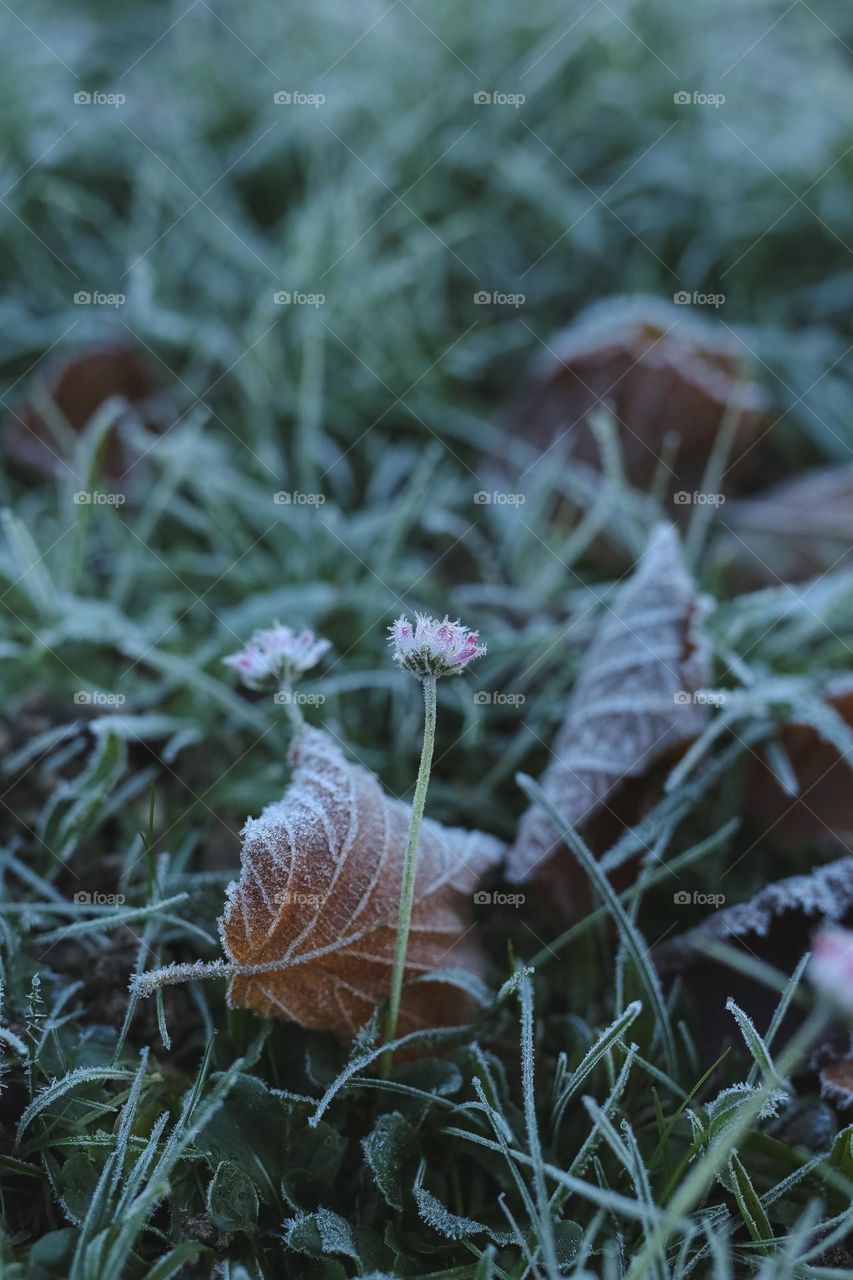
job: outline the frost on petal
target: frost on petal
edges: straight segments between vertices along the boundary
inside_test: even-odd
[[[599,811],[623,780],[643,775],[655,760],[674,747],[696,738],[710,716],[709,707],[694,700],[693,693],[710,685],[710,656],[700,625],[703,606],[682,558],[678,536],[673,526],[660,525],[633,574],[619,590],[588,649],[541,785],[567,824],[578,829]],[[562,846],[560,832],[542,810],[532,807],[523,817],[507,863],[511,880],[524,881],[547,863]]]
[[[242,651],[228,656],[223,661],[234,668],[248,687],[256,688],[282,681],[291,682],[316,665],[331,646],[328,640],[315,637],[313,631],[305,630],[297,635],[289,627],[278,624],[271,628],[256,631]]]
[[[270,666],[268,658],[256,645],[249,642],[242,651],[227,656],[222,660],[225,664],[231,666],[238,674],[244,683],[250,687],[259,687],[270,677]]]
[[[442,620],[418,613],[413,624],[403,615],[389,628],[394,660],[399,666],[422,679],[427,676],[438,677],[461,674],[471,661],[486,654],[486,646],[478,643],[478,632],[471,632],[458,621],[452,622],[447,614]]]
[[[415,645],[415,629],[405,617],[401,616],[389,629],[391,633],[390,639],[396,650],[401,654],[411,652]]]
[[[321,730],[305,729],[291,748],[294,777],[283,798],[245,825],[240,880],[230,887],[221,929],[227,956],[242,967],[282,963],[272,971],[234,976],[229,990],[229,1003],[351,1038],[389,993],[403,863],[410,812],[406,804],[388,798],[374,774],[348,761],[333,740]],[[423,820],[413,916],[406,963],[407,981],[437,969],[482,969],[482,958],[469,915],[474,888],[482,875],[501,861],[504,846],[491,836]],[[404,988],[399,1032],[467,1020],[474,1004],[453,985],[423,981]]]

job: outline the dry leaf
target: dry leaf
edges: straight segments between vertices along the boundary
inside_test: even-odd
[[[700,629],[702,605],[682,559],[678,535],[672,526],[660,525],[630,579],[621,587],[588,650],[553,749],[554,757],[542,777],[542,787],[567,824],[578,829],[590,820],[624,780],[644,775],[663,754],[695,737],[704,726],[710,712],[707,703],[694,701],[693,693],[710,683],[709,651]],[[532,807],[523,817],[508,862],[509,877],[517,883],[537,873],[563,844],[558,830],[541,810]]]
[[[112,397],[119,397],[136,406],[143,405],[162,385],[162,378],[143,351],[128,344],[116,343],[90,347],[50,363],[43,378],[44,388],[61,415],[74,432],[81,432],[102,405]],[[41,474],[51,475],[61,467],[57,457],[63,450],[35,405],[25,404],[7,413],[3,426],[4,448],[7,454],[26,467]],[[121,478],[127,465],[121,445],[114,431],[107,446],[104,462],[105,472],[113,478]]]
[[[853,466],[815,469],[748,499],[728,503],[718,514],[722,528],[729,533],[725,551],[734,564],[739,590],[792,581],[802,581],[831,569],[835,572],[849,567],[853,556]]]
[[[695,960],[703,962],[702,945],[705,940],[717,939],[725,942],[748,941],[752,951],[760,949],[761,957],[791,972],[807,949],[811,935],[822,921],[844,922],[853,908],[853,856],[824,865],[808,874],[791,877],[767,886],[750,900],[713,913],[698,927],[664,943],[656,949],[655,960],[662,972],[680,972]],[[791,945],[795,928],[801,923],[804,945],[799,949]]]
[[[388,798],[374,774],[348,761],[328,733],[310,728],[303,731],[290,750],[295,775],[282,800],[267,807],[260,817],[245,824],[241,879],[229,887],[229,898],[221,928],[224,948],[232,961],[243,967],[281,962],[285,967],[257,974],[237,974],[231,981],[228,1003],[351,1038],[389,993],[403,861],[410,814],[407,804]],[[446,827],[426,818],[421,829],[419,859],[399,1032],[465,1021],[472,1011],[472,997],[448,982],[411,982],[433,970],[466,969],[478,973],[482,967],[480,950],[470,930],[473,892],[480,876],[501,861],[504,849],[500,841],[479,832]]]
[[[699,1029],[703,1050],[715,1058],[732,1034],[731,1019],[725,1011],[726,998],[731,995],[762,1031],[768,1026],[779,999],[778,991],[715,960],[704,951],[705,944],[717,940],[743,951],[748,959],[764,961],[790,976],[810,946],[814,932],[824,920],[848,926],[853,918],[853,856],[821,866],[810,874],[791,877],[768,886],[748,901],[711,913],[699,926],[656,947],[654,954],[655,965],[663,978],[680,975],[692,1007],[704,1010]],[[793,1002],[780,1031],[780,1040],[786,1039],[802,1016]]]
[[[654,477],[668,437],[674,435],[678,444],[670,478],[670,491],[699,489],[707,460],[728,407],[740,413],[727,469],[726,484],[734,493],[761,476],[767,458],[756,445],[765,430],[769,401],[762,387],[745,375],[744,348],[718,326],[696,318],[683,307],[669,306],[657,300],[619,298],[597,305],[548,343],[548,349],[534,367],[528,389],[510,418],[512,432],[547,449],[559,437],[572,444],[572,456],[598,467],[600,454],[587,418],[604,400],[615,416],[628,479],[637,488],[646,489]]]
[[[819,1072],[822,1097],[833,1103],[841,1111],[853,1110],[853,1057],[845,1057],[826,1063]]]
[[[810,725],[791,723],[781,729],[778,736],[799,782],[799,794],[792,797],[781,788],[773,772],[762,762],[756,764],[749,782],[750,816],[762,832],[764,841],[786,851],[799,853],[805,845],[813,844],[824,854],[834,857],[853,850],[853,792],[851,788],[851,760],[845,760],[835,745],[827,741]],[[825,701],[853,729],[853,684],[849,677],[842,677],[830,684]]]

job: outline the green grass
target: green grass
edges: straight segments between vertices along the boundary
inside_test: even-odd
[[[516,774],[538,777],[603,601],[642,548],[660,510],[613,475],[600,536],[573,536],[597,496],[591,472],[506,433],[507,405],[545,341],[590,301],[640,292],[667,304],[678,289],[726,293],[714,321],[740,333],[783,421],[767,442],[769,474],[850,461],[853,132],[848,73],[853,23],[844,5],[722,1],[706,12],[678,3],[463,7],[449,3],[247,7],[86,4],[74,11],[37,2],[3,15],[2,400],[15,422],[51,361],[93,340],[142,343],[171,390],[165,435],[127,417],[120,428],[138,454],[120,507],[74,505],[78,490],[113,490],[102,448],[116,430],[110,407],[67,449],[52,480],[8,466],[0,482],[7,517],[0,555],[2,1093],[0,1097],[0,1274],[13,1280],[188,1276],[547,1276],[828,1276],[850,1227],[851,1133],[841,1112],[811,1150],[766,1116],[773,1100],[791,1122],[824,1108],[786,1040],[767,1046],[732,1012],[730,1049],[714,1069],[696,1047],[705,1012],[677,987],[656,1015],[639,947],[694,922],[674,913],[670,877],[652,873],[634,895],[562,933],[534,888],[521,909],[481,923],[494,997],[475,1027],[450,1034],[381,1081],[369,1032],[357,1046],[225,1008],[223,982],[196,983],[129,1006],[128,979],[137,968],[220,955],[216,921],[239,858],[239,828],[285,787],[287,730],[279,707],[238,693],[220,659],[273,619],[314,627],[333,641],[312,722],[325,723],[399,796],[411,796],[420,748],[420,691],[389,664],[384,627],[404,608],[462,615],[490,644],[475,681],[443,682],[428,814],[510,838],[528,800]],[[653,815],[646,832],[659,858],[689,867],[690,888],[714,893],[723,874],[730,903],[817,862],[817,846],[778,855],[749,808],[748,754],[779,722],[819,713],[826,684],[851,666],[853,571],[833,571],[806,593],[785,587],[734,597],[714,527],[688,541],[700,585],[717,599],[708,621],[718,680],[731,691],[726,732],[700,741],[677,781],[678,824]],[[473,493],[498,486],[489,450],[522,479],[523,507],[477,505]],[[726,94],[723,108],[675,106],[679,89]],[[524,293],[518,310],[474,304],[479,289]],[[125,294],[117,309],[75,306],[77,290]],[[474,104],[481,89],[526,95],[521,108]],[[477,703],[475,687],[523,694],[524,706]],[[79,90],[125,94],[122,107],[73,104]],[[274,104],[279,90],[325,94],[321,107]],[[325,295],[323,306],[274,304],[280,290]],[[281,490],[323,494],[323,505],[277,505]],[[694,781],[729,749],[723,775],[704,790]],[[79,904],[78,893],[122,894],[123,906]],[[125,701],[97,707],[74,699],[98,691]]]

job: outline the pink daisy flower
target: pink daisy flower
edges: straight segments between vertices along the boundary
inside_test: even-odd
[[[422,679],[428,676],[438,677],[461,674],[473,660],[486,654],[486,646],[478,642],[478,632],[469,630],[458,621],[452,622],[446,614],[442,621],[425,614],[416,614],[414,623],[404,616],[397,619],[389,629],[394,661],[401,667]]]
[[[241,651],[224,657],[223,662],[233,668],[247,687],[258,689],[273,683],[290,683],[316,664],[331,646],[329,641],[315,636],[309,629],[297,634],[286,626],[277,624],[271,628],[255,632],[251,639]]]

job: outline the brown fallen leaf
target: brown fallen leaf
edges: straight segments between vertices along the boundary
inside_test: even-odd
[[[690,309],[649,299],[616,298],[596,305],[548,342],[546,350],[531,371],[528,387],[510,417],[511,432],[547,449],[560,437],[572,445],[572,456],[598,467],[599,451],[588,418],[604,402],[614,414],[628,479],[637,488],[647,490],[667,449],[667,439],[674,437],[678,446],[668,479],[670,492],[699,490],[706,463],[728,409],[740,412],[727,468],[726,488],[735,493],[766,472],[766,453],[755,447],[766,427],[770,401],[764,389],[746,374],[745,349],[720,327],[689,314]]]
[[[102,405],[111,398],[119,397],[136,406],[143,406],[163,385],[163,379],[144,351],[126,343],[109,343],[83,349],[48,363],[45,372],[39,374],[39,382],[73,432],[80,433]],[[42,475],[51,475],[62,467],[63,450],[35,403],[26,403],[5,414],[2,437],[5,453],[23,466]],[[104,459],[105,473],[115,479],[121,478],[127,466],[127,460],[116,433],[112,431]]]
[[[763,842],[796,853],[811,843],[825,856],[837,857],[839,853],[853,851],[853,794],[850,759],[845,760],[835,744],[825,740],[812,726],[793,722],[781,728],[778,736],[799,783],[799,793],[794,797],[783,791],[774,773],[761,761],[756,762],[749,784],[749,818],[761,829]],[[848,677],[841,677],[828,687],[826,702],[853,729],[853,681]]]
[[[831,569],[835,572],[848,568],[853,560],[853,466],[815,469],[751,497],[726,504],[718,513],[720,526],[728,535],[722,550],[733,565],[739,590],[808,579]]]
[[[655,965],[664,980],[680,976],[692,1007],[704,1010],[697,1028],[703,1053],[716,1059],[727,1040],[738,1041],[724,1003],[729,995],[746,1011],[763,1034],[779,1002],[779,992],[747,974],[733,969],[706,953],[707,943],[721,942],[743,952],[747,960],[764,961],[790,977],[811,945],[814,932],[824,920],[846,926],[853,920],[853,856],[820,866],[809,874],[793,876],[768,885],[748,901],[710,913],[697,927],[658,945],[653,952]],[[793,1001],[780,1028],[779,1039],[784,1041],[803,1016]]]
[[[710,656],[701,628],[702,603],[682,558],[678,535],[671,525],[658,526],[633,574],[619,590],[588,649],[553,748],[553,758],[540,779],[545,792],[567,824],[580,829],[600,811],[625,780],[645,775],[662,756],[697,736],[710,716],[708,703],[694,700],[694,693],[710,684]],[[522,818],[508,861],[509,878],[518,883],[540,873],[563,845],[559,831],[539,808],[530,808]]]
[[[229,1003],[350,1039],[389,993],[409,806],[387,796],[374,774],[348,761],[328,733],[312,728],[303,730],[291,749],[294,776],[283,797],[245,825],[241,878],[231,885],[220,932],[228,958],[240,966],[278,966],[264,972],[234,975],[229,988]],[[505,847],[492,836],[423,820],[399,1034],[427,1026],[465,1022],[474,1009],[473,998],[450,981],[416,981],[433,970],[482,970],[482,955],[470,929],[473,892],[481,875],[500,862]]]
[[[853,856],[821,866],[808,874],[790,877],[769,885],[749,900],[710,914],[699,926],[675,938],[669,939],[656,948],[655,959],[660,971],[666,974],[679,973],[694,963],[704,964],[708,958],[702,953],[703,942],[714,939],[729,943],[743,942],[745,949],[761,950],[760,957],[790,973],[809,946],[811,935],[823,920],[843,924],[853,909]],[[804,944],[800,948],[791,946],[794,928]]]
[[[848,1056],[828,1062],[823,1066],[819,1073],[822,1097],[833,1103],[841,1111],[853,1110],[853,1057]]]

